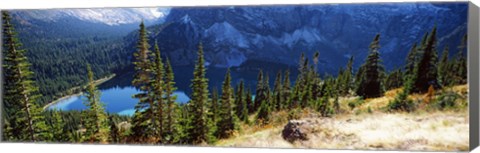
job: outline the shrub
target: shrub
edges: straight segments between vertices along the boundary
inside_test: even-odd
[[[448,109],[446,108],[451,108],[456,106],[456,103],[455,103],[458,98],[460,98],[460,95],[452,91],[445,91],[447,92],[442,92],[442,94],[437,98],[435,103],[434,104],[435,108],[437,108],[441,110]]]
[[[359,97],[361,98],[355,99],[357,100],[351,101],[349,102],[348,105],[352,110],[356,107],[362,105],[365,101],[364,102],[363,98]]]
[[[397,97],[387,105],[387,110],[390,111],[405,111],[410,112],[415,110],[415,104],[412,100],[408,98],[408,96],[407,92],[401,92]]]
[[[288,120],[296,119],[300,119],[301,117],[301,113],[302,113],[300,109],[298,108],[293,108],[295,109],[291,109],[288,113]]]

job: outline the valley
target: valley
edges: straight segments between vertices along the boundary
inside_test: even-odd
[[[316,5],[148,8],[29,10],[2,11],[3,57],[4,94],[2,113],[2,141],[17,142],[42,142],[51,143],[173,145],[337,149],[449,151],[468,151],[468,109],[467,22],[468,5],[462,2],[440,3],[427,3]]]

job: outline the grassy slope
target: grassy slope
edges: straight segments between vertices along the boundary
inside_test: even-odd
[[[312,117],[312,112],[305,110],[302,116],[303,120],[311,120],[317,123],[315,129],[308,141],[298,141],[292,144],[282,139],[281,134],[283,127],[288,121],[286,112],[277,112],[275,115],[277,120],[272,125],[264,127],[259,127],[243,125],[244,130],[235,136],[229,139],[221,140],[215,145],[220,146],[251,147],[303,148],[353,149],[417,150],[456,151],[460,150],[464,151],[468,150],[469,137],[468,118],[468,109],[465,107],[458,109],[454,109],[443,111],[433,110],[429,111],[421,110],[411,113],[386,113],[380,109],[388,104],[388,102],[394,98],[399,89],[395,89],[386,93],[384,97],[372,99],[367,99],[363,104],[352,110],[346,104],[355,98],[343,98],[340,100],[342,109],[349,111],[330,118]],[[453,87],[453,90],[465,96],[468,90],[466,85]],[[425,95],[411,95],[409,98],[418,99],[425,97]],[[463,105],[466,99],[458,100],[458,104]],[[372,110],[370,113],[366,110],[369,108]]]

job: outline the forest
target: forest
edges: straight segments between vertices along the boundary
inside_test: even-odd
[[[230,69],[226,71],[221,90],[208,88],[208,68],[205,63],[203,44],[198,42],[197,57],[190,86],[192,90],[191,99],[187,104],[177,104],[173,92],[177,90],[173,68],[168,58],[162,58],[158,44],[148,44],[147,30],[142,22],[139,26],[137,48],[133,55],[134,77],[132,83],[140,92],[132,96],[138,99],[134,115],[130,117],[107,113],[100,99],[101,93],[94,82],[100,76],[93,70],[102,67],[118,67],[118,63],[107,65],[102,61],[85,60],[91,64],[68,63],[82,66],[87,76],[73,76],[71,80],[88,80],[81,88],[87,98],[84,103],[89,109],[81,111],[71,111],[43,110],[42,96],[39,91],[46,89],[43,82],[35,82],[34,75],[41,76],[45,74],[33,74],[31,62],[22,46],[8,12],[4,11],[2,15],[3,23],[3,81],[2,134],[2,141],[23,142],[59,142],[111,144],[214,145],[220,141],[234,137],[249,127],[271,127],[279,118],[275,113],[286,112],[289,120],[300,118],[302,111],[308,110],[317,114],[323,119],[350,112],[340,106],[340,99],[344,97],[357,97],[347,104],[352,110],[361,105],[365,100],[384,96],[388,91],[400,89],[393,100],[389,101],[387,106],[379,110],[386,113],[404,112],[408,113],[420,110],[431,110],[466,109],[466,105],[459,105],[455,102],[463,96],[451,90],[454,86],[467,84],[467,66],[466,49],[467,35],[459,38],[460,46],[445,46],[439,55],[437,27],[433,24],[431,31],[424,34],[422,39],[412,45],[403,67],[387,73],[382,65],[381,48],[381,34],[375,35],[370,44],[364,44],[370,49],[366,59],[356,59],[352,56],[347,64],[341,67],[337,74],[322,76],[317,70],[321,49],[309,58],[302,52],[297,67],[299,73],[293,81],[289,78],[290,74],[288,70],[278,72],[275,78],[271,78],[260,69],[258,72],[256,88],[252,91],[245,87],[242,81],[237,84],[232,84]],[[408,95],[426,94],[425,99],[413,99]],[[57,82],[59,91],[69,89],[63,82]],[[354,60],[363,60],[363,64],[357,68],[352,67]],[[63,77],[63,72],[52,69],[50,73]],[[65,56],[66,52],[60,50],[54,54]],[[454,56],[449,58],[451,50],[459,52]],[[269,85],[270,79],[274,79],[274,86]],[[65,63],[52,58],[51,62]],[[100,52],[98,56],[109,56]],[[53,96],[58,91],[51,91]],[[78,57],[88,59],[90,57]]]

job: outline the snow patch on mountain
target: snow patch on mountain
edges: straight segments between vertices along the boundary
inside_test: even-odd
[[[63,9],[41,10],[14,11],[22,14],[22,17],[27,18],[41,20],[49,22],[54,22],[64,18],[73,17],[83,21],[86,21],[96,23],[101,23],[113,26],[114,25],[118,25],[136,23],[142,21],[154,21],[162,19],[166,17],[170,13],[170,8],[99,8],[93,8],[91,9]]]
[[[191,22],[191,19],[188,14],[186,15],[185,16],[181,18],[181,20],[183,23],[187,23]]]

